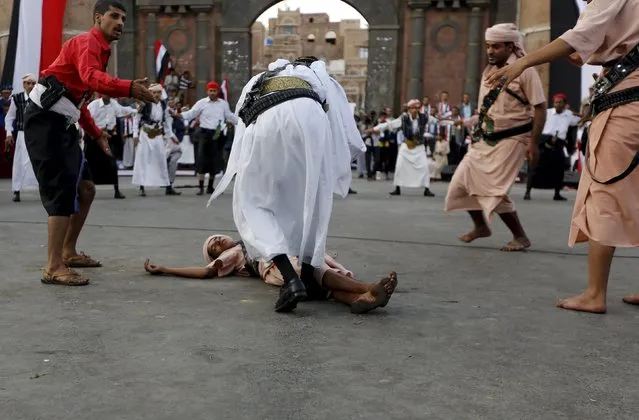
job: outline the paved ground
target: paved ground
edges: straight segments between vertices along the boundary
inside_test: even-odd
[[[336,303],[303,304],[294,315],[277,315],[271,310],[277,291],[255,280],[234,278],[215,281],[189,281],[147,276],[141,267],[146,256],[170,264],[201,264],[201,243],[208,233],[232,231],[231,196],[228,192],[210,209],[190,189],[181,198],[165,197],[159,189],[142,199],[128,186],[126,201],[113,201],[111,189],[101,187],[81,243],[82,249],[101,259],[106,267],[91,271],[92,285],[83,289],[41,286],[38,273],[45,257],[46,230],[44,214],[35,193],[27,193],[19,206],[10,202],[9,183],[0,182],[0,344],[0,419],[172,420],[177,419],[637,419],[639,395],[636,378],[639,355],[639,309],[621,304],[623,293],[638,290],[636,253],[626,251],[614,262],[608,316],[598,316],[565,312],[554,308],[554,299],[582,290],[586,268],[585,247],[570,249],[565,245],[574,192],[567,203],[553,203],[550,192],[535,192],[533,202],[522,202],[520,187],[513,194],[534,245],[532,252],[507,255],[496,250],[509,239],[504,226],[496,220],[494,237],[476,245],[462,246],[455,239],[470,224],[464,215],[446,215],[442,212],[445,184],[435,184],[436,198],[426,199],[417,190],[400,197],[388,198],[389,183],[355,181],[359,194],[335,203],[328,248],[361,279],[375,279],[397,269],[400,286],[387,308],[365,316],[355,316]]]

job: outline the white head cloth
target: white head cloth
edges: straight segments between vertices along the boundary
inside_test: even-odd
[[[487,29],[485,35],[485,41],[490,42],[510,42],[514,44],[514,54],[518,57],[523,57],[526,53],[526,52],[523,46],[523,38],[521,34],[514,23],[503,23],[501,24],[497,24]]]
[[[157,83],[153,83],[155,84],[151,84],[148,89],[152,92],[162,92],[163,89],[161,85]]]
[[[23,82],[28,81],[37,82],[37,80],[34,74],[30,73],[28,73],[22,77],[22,80]]]
[[[416,99],[413,99],[408,102],[407,107],[417,106],[420,107],[422,103],[420,100]]]

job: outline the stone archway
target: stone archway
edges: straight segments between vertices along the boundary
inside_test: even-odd
[[[399,16],[401,0],[374,1],[370,0],[348,0],[344,2],[355,8],[369,22],[369,43],[368,74],[366,92],[366,106],[370,109],[380,109],[384,106],[391,106],[395,103],[396,89],[397,55],[400,36]],[[249,80],[251,73],[251,24],[266,10],[280,0],[246,0],[240,8],[237,0],[222,0],[222,18],[219,44],[222,76],[229,80],[232,98],[238,98],[245,83]]]

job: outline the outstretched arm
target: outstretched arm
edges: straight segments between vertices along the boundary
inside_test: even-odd
[[[148,259],[144,265],[146,271],[157,276],[161,274],[193,279],[211,279],[217,277],[217,270],[212,267],[193,267],[175,268],[152,264]]]

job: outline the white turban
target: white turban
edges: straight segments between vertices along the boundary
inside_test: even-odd
[[[161,85],[157,83],[153,83],[155,84],[151,84],[148,89],[152,92],[162,92],[163,89]]]
[[[28,81],[37,82],[36,76],[31,73],[28,73],[22,77],[22,81],[24,82]]]
[[[420,100],[416,99],[412,99],[407,103],[407,107],[417,106],[418,108],[422,104]]]
[[[521,34],[514,23],[503,23],[501,24],[497,24],[487,29],[485,35],[485,40],[488,42],[497,42],[514,43],[514,54],[518,57],[523,57],[526,53],[523,46],[523,39]]]

